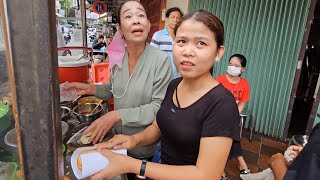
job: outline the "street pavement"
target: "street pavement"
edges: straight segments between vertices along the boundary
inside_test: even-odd
[[[72,46],[78,46],[83,47],[82,42],[82,31],[81,29],[77,29],[73,28],[73,34],[69,34],[71,35],[71,38],[70,43],[67,44],[63,43],[65,45],[62,45],[62,43],[60,43],[60,46],[67,46],[65,47]],[[82,51],[72,51],[72,55],[82,55]],[[87,41],[88,47],[92,47],[92,42],[89,41],[89,37],[87,35]],[[62,34],[61,34],[62,36],[64,35]]]
[[[9,81],[8,76],[7,68],[6,55],[5,45],[4,42],[0,42],[0,89]],[[71,34],[71,41],[66,46],[81,46],[82,48],[82,33],[81,29],[73,29],[73,34]],[[65,45],[63,38],[63,34],[61,33],[57,33],[58,39],[57,37],[58,45],[59,46],[65,46]],[[74,51],[72,55],[77,56],[81,55],[84,53],[81,51]],[[87,37],[88,44],[88,48],[92,46],[92,42],[89,41],[89,37]]]

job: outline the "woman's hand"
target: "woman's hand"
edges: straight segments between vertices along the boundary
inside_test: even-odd
[[[69,83],[65,83],[63,87],[65,89],[63,90],[68,90],[75,89],[76,91],[76,95],[94,95],[96,91],[96,89],[95,85],[91,84],[80,83],[76,82],[73,82]]]
[[[106,142],[95,145],[98,149],[111,149],[116,150],[123,149],[127,149],[129,150],[135,148],[137,144],[137,142],[134,136],[135,135],[130,136],[119,134],[120,135],[115,135],[113,138]]]
[[[98,149],[98,152],[108,159],[109,161],[109,163],[107,167],[98,173],[92,176],[91,179],[92,180],[100,180],[104,178],[108,178],[107,179],[129,172],[129,167],[132,162],[130,162],[134,159],[128,156],[127,156],[114,153],[109,150],[103,149],[105,150]]]
[[[89,137],[89,142],[97,143],[98,141],[101,142],[106,134],[114,125],[114,124],[120,120],[120,115],[118,110],[114,111],[112,111],[107,113],[96,120],[84,131],[83,135],[88,134],[86,133],[92,132],[92,134],[90,138]]]

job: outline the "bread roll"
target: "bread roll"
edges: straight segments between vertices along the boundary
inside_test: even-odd
[[[80,153],[77,159],[77,166],[80,170],[81,172],[82,170],[82,164],[81,155],[84,154],[96,153],[98,151],[96,150],[87,150],[89,151],[84,151]]]
[[[92,131],[89,132],[81,137],[80,140],[81,143],[84,144],[89,144],[89,140],[92,134]]]

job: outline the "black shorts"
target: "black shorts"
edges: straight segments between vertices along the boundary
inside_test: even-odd
[[[230,151],[229,158],[229,159],[236,158],[240,156],[242,156],[242,154],[241,145],[239,141],[237,141],[233,140],[232,146]]]

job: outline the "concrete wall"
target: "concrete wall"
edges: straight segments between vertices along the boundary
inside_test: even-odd
[[[161,12],[162,6],[164,9],[165,4],[165,0],[140,0],[141,4],[143,4],[143,5],[146,10],[147,15],[149,20],[150,20],[151,26],[151,27],[147,41],[150,42],[151,39],[153,34],[157,31],[164,28],[164,22],[159,20],[161,19]]]
[[[168,9],[172,7],[178,7],[182,10],[185,15],[188,11],[189,0],[167,0],[166,7],[166,9]]]

